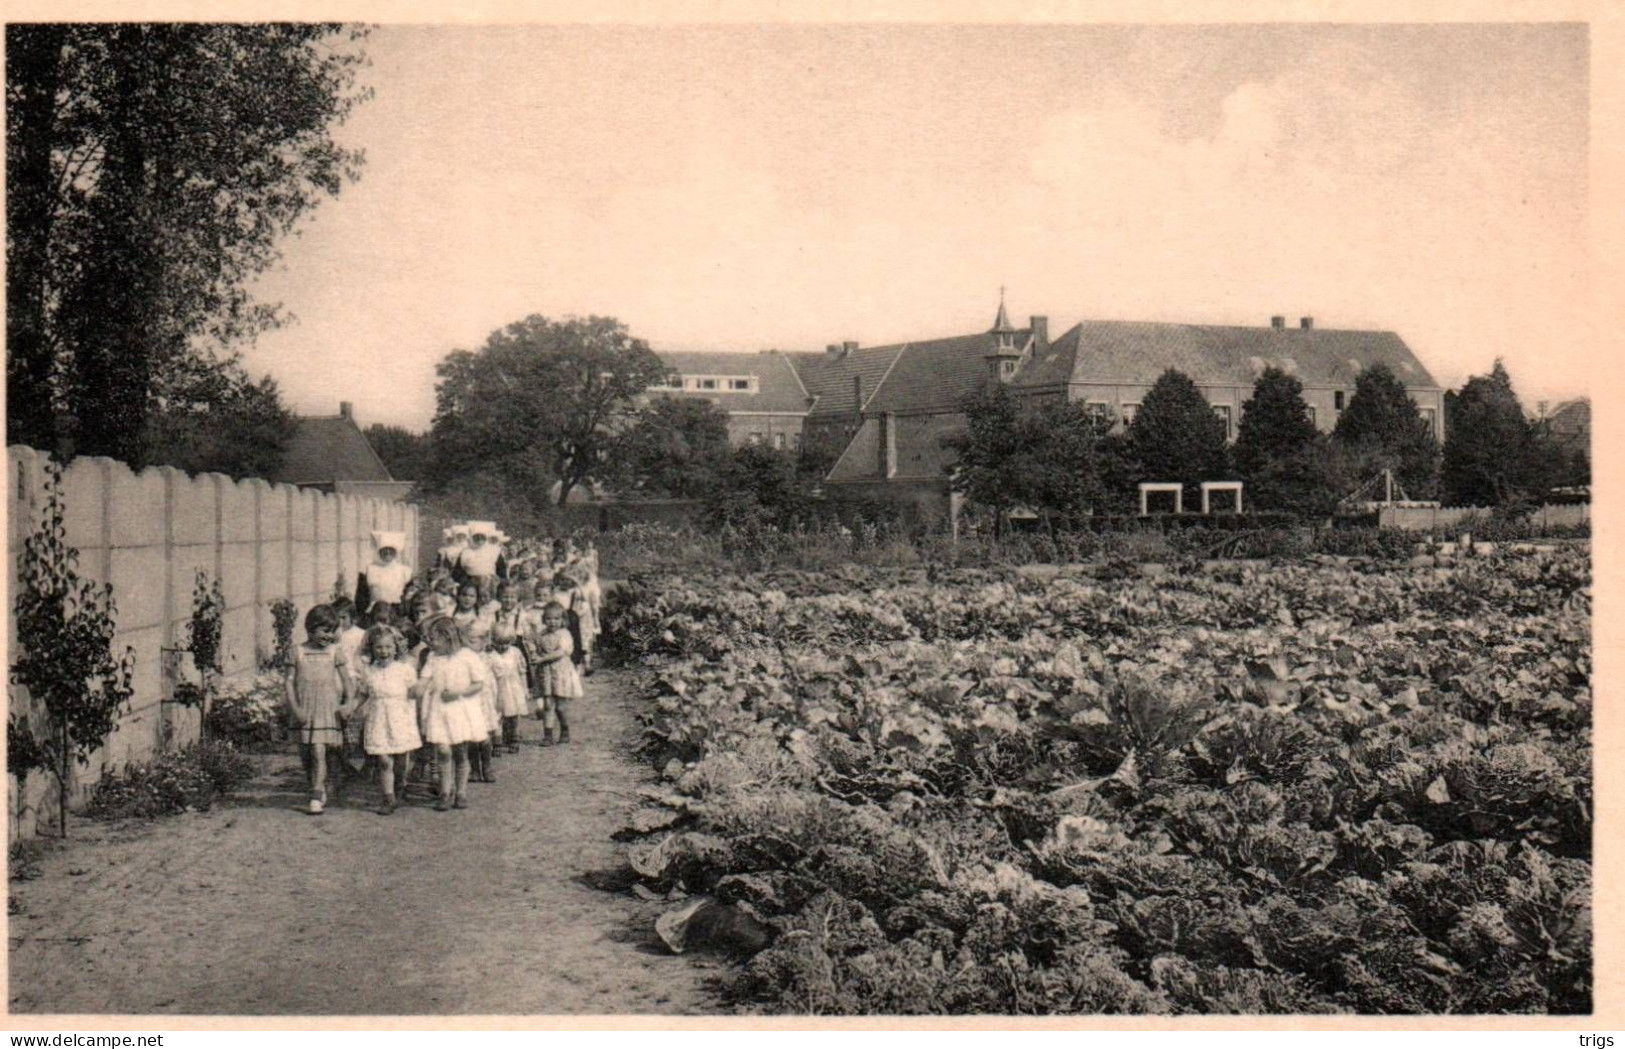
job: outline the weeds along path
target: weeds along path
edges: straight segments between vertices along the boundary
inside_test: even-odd
[[[419,793],[391,817],[376,816],[377,788],[362,783],[320,817],[304,816],[297,761],[279,754],[256,784],[211,811],[122,827],[78,821],[66,845],[46,851],[35,880],[11,882],[9,1001],[13,1013],[402,1014],[701,1013],[720,1009],[708,992],[706,962],[669,955],[651,932],[661,906],[591,888],[582,876],[621,865],[623,848],[611,841],[647,772],[629,752],[636,731],[629,682],[611,671],[589,677],[569,746],[538,748],[538,723],[523,721],[527,746],[496,761],[496,785],[471,784],[471,809],[437,814]]]

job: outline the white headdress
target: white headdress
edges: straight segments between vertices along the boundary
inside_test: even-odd
[[[454,523],[443,530],[443,538],[449,541],[461,536],[466,537],[469,533],[469,527],[467,523]]]
[[[405,550],[406,540],[405,533],[392,531],[372,531],[372,539],[376,550],[381,550],[387,548],[393,548],[398,554]]]
[[[467,522],[467,531],[470,536],[482,535],[488,538],[494,537],[498,532],[495,522],[482,520]]]

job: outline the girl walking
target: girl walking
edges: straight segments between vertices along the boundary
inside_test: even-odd
[[[384,804],[377,810],[382,815],[391,815],[397,807],[397,784],[404,795],[410,755],[422,746],[415,706],[411,693],[419,677],[399,633],[389,626],[376,625],[368,630],[363,647],[367,662],[359,683],[365,699],[356,714],[364,719],[366,751],[377,763]]]
[[[466,794],[469,777],[469,744],[477,744],[488,736],[489,727],[480,698],[487,680],[483,661],[463,645],[457,626],[448,616],[431,619],[423,629],[430,651],[414,690],[420,700],[425,740],[434,746],[439,774],[439,796],[434,809],[467,808]]]
[[[293,664],[286,678],[286,697],[310,791],[308,810],[311,815],[321,815],[327,800],[326,785],[330,754],[336,757],[343,743],[339,712],[347,708],[352,690],[343,652],[336,643],[340,619],[329,606],[319,605],[309,610],[305,618],[307,640],[297,648]]]
[[[581,679],[571,658],[575,649],[564,608],[554,601],[544,607],[542,614],[543,629],[537,640],[535,675],[543,709],[538,712],[546,718],[549,713],[558,727],[558,744],[570,742],[569,725],[573,701],[583,695]],[[544,727],[544,746],[552,742],[551,724]]]

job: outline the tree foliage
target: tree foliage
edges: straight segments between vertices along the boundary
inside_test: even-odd
[[[1253,509],[1321,515],[1332,512],[1341,493],[1339,478],[1324,438],[1309,417],[1300,380],[1274,367],[1265,369],[1256,382],[1252,396],[1243,405],[1237,440],[1232,452],[1235,468],[1245,486],[1245,503]]]
[[[1127,450],[1139,467],[1138,481],[1182,481],[1186,486],[1186,505],[1196,498],[1198,481],[1225,480],[1229,470],[1225,426],[1191,379],[1175,369],[1168,369],[1152,384],[1126,434]]]
[[[1562,455],[1526,417],[1502,361],[1497,359],[1489,375],[1471,377],[1459,391],[1446,399],[1448,432],[1442,455],[1441,480],[1445,500],[1452,505],[1500,507],[1539,499],[1555,483],[1560,483]]]
[[[144,460],[175,466],[193,473],[210,471],[228,474],[236,478],[271,476],[280,464],[297,422],[283,404],[276,382],[267,376],[255,382],[234,359],[223,360],[201,352],[167,359],[154,378],[153,409],[145,419],[142,443]]]
[[[425,481],[433,474],[433,447],[430,435],[411,431],[403,427],[376,423],[367,427],[363,432],[396,481]]]
[[[437,479],[443,483],[480,470],[495,472],[508,481],[546,491],[553,481],[559,482],[557,502],[563,504],[575,486],[610,471],[633,419],[636,398],[666,373],[666,367],[645,343],[612,318],[594,317],[555,320],[533,315],[492,333],[479,351],[455,350],[438,365],[437,410],[431,434]]]
[[[1362,480],[1368,480],[1389,468],[1411,498],[1430,498],[1436,490],[1439,450],[1432,431],[1402,383],[1385,364],[1363,369],[1356,381],[1355,391],[1339,419],[1333,436],[1352,456]]]
[[[227,366],[229,359],[197,354],[200,343],[228,346],[284,320],[275,306],[254,301],[246,285],[278,258],[277,244],[313,206],[357,175],[361,155],[337,144],[331,132],[366,94],[354,89],[364,31],[319,24],[104,24],[7,25],[7,214],[8,440],[52,449],[69,441],[80,453],[113,455],[139,465],[172,446],[161,443],[170,426],[148,422],[165,411],[165,376]]]
[[[699,498],[714,489],[730,458],[727,413],[708,400],[660,397],[642,409],[620,443],[612,479],[625,490],[653,497]]]
[[[967,428],[943,442],[959,456],[953,475],[953,488],[1000,515],[1018,506],[1036,512],[1052,530],[1056,521],[1074,518],[1099,506],[1103,494],[1102,425],[1085,407],[1074,402],[1058,401],[1036,406],[1020,403],[1002,386],[976,395],[967,406]]]
[[[748,444],[733,449],[723,463],[707,499],[706,518],[713,527],[751,528],[764,526],[787,527],[806,513],[809,497],[806,480],[798,470],[796,457],[789,453],[763,445]]]

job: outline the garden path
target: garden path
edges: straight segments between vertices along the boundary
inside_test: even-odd
[[[707,961],[669,955],[652,931],[662,905],[592,888],[583,877],[620,866],[625,848],[612,842],[649,771],[629,752],[636,735],[631,691],[623,675],[606,671],[589,678],[571,745],[549,748],[528,745],[496,762],[496,785],[471,785],[471,809],[437,814],[420,795],[390,817],[375,815],[376,787],[358,786],[320,817],[305,816],[297,761],[277,754],[254,785],[212,809],[146,824],[75,822],[68,842],[43,851],[35,878],[10,884],[10,1005],[12,1012],[170,1014],[690,1014],[717,1011]],[[540,735],[536,721],[521,723],[528,743]]]

